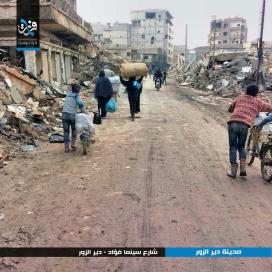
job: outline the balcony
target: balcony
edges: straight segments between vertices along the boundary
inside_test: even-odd
[[[78,44],[92,42],[92,30],[91,25],[86,22],[80,17],[76,14],[72,17],[65,12],[61,10],[51,3],[42,3],[40,6],[40,27],[42,31],[48,31],[69,42],[78,43]],[[0,22],[1,26],[0,33],[0,37],[16,37],[16,3],[0,3]]]

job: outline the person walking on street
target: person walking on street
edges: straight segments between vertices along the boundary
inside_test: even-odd
[[[143,77],[140,78],[136,80],[136,77],[130,77],[128,81],[125,81],[120,75],[120,80],[123,85],[126,86],[130,108],[131,118],[132,121],[134,121],[135,117],[135,113],[137,113],[137,109],[139,112],[140,108],[138,106],[137,108],[137,103],[141,103],[140,102],[139,98],[142,87],[142,83]]]
[[[252,84],[247,87],[245,95],[240,95],[233,101],[228,110],[231,114],[230,118],[228,122],[229,144],[229,150],[230,170],[227,175],[232,178],[236,178],[238,168],[237,159],[237,151],[239,152],[240,166],[240,177],[245,180],[247,176],[246,167],[246,155],[245,145],[248,133],[248,130],[251,126],[254,118],[261,112],[272,112],[272,105],[265,102],[257,97],[259,89],[257,85]]]
[[[76,148],[75,146],[76,142],[76,136],[77,138],[76,132],[75,121],[77,110],[78,107],[83,113],[85,110],[84,103],[80,97],[79,93],[80,93],[81,86],[78,84],[74,83],[73,85],[72,83],[72,90],[71,92],[67,94],[64,105],[62,113],[62,119],[64,134],[64,145],[65,151],[67,154],[70,150],[75,152]],[[70,128],[72,136],[71,140],[71,150],[70,147]]]
[[[103,70],[101,70],[98,78],[96,81],[95,89],[94,94],[98,102],[98,109],[101,114],[102,119],[103,118],[106,118],[107,114],[107,113],[105,109],[107,103],[113,95],[113,89],[112,85],[110,81],[105,75],[105,71]]]
[[[167,76],[167,72],[165,70],[163,73],[163,84],[166,85]]]
[[[160,81],[160,85],[162,85],[163,81],[163,75],[160,69],[158,69],[155,74],[154,77],[155,87],[156,85],[156,79],[159,79]]]

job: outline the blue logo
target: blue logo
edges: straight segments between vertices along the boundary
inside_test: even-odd
[[[26,37],[34,38],[38,28],[37,22],[32,20],[26,20],[22,18],[21,18],[18,26],[18,30],[19,34],[24,35]]]

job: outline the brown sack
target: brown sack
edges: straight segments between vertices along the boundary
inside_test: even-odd
[[[145,63],[123,63],[120,68],[121,74],[121,76],[125,78],[134,77],[143,77],[147,76],[148,70],[148,69]]]

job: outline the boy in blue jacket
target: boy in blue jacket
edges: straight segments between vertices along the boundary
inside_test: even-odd
[[[75,144],[77,135],[76,134],[75,120],[78,107],[82,113],[83,112],[85,111],[84,103],[80,97],[79,95],[81,87],[79,84],[74,83],[73,85],[72,83],[72,90],[71,92],[67,94],[64,105],[62,115],[62,120],[64,132],[64,143],[65,153],[68,153],[70,150],[70,127],[71,129],[72,134],[71,145],[71,150],[74,151],[76,150]]]

